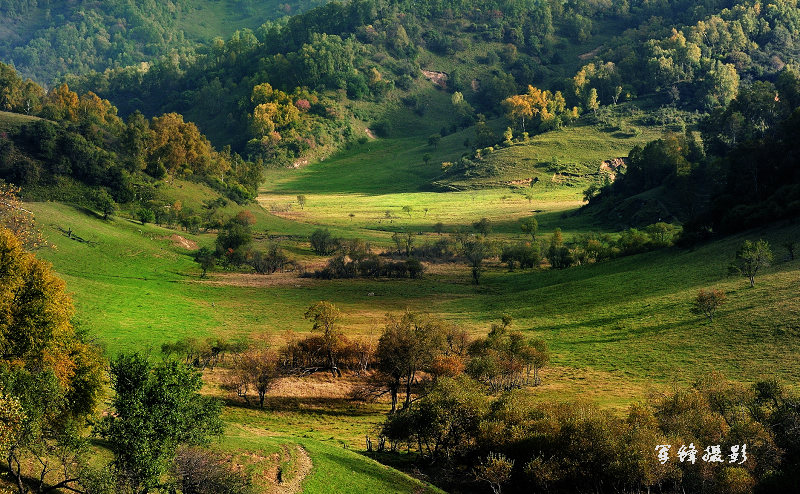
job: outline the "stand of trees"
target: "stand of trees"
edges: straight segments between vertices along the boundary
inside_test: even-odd
[[[478,482],[488,481],[514,492],[612,492],[629,491],[698,492],[706,489],[722,493],[748,492],[758,489],[773,491],[789,489],[797,482],[797,446],[798,400],[773,381],[763,381],[751,386],[738,386],[715,374],[688,387],[655,396],[644,403],[631,405],[622,417],[585,402],[551,403],[516,392],[487,397],[479,386],[465,377],[437,379],[413,406],[388,417],[382,429],[391,450],[407,449],[415,451],[439,478],[465,478],[468,471],[473,471]],[[681,444],[688,448],[690,444],[697,448],[696,462],[680,461],[677,454]],[[719,464],[700,460],[702,455],[708,460],[713,445],[720,446]],[[661,463],[655,448],[659,445],[668,445],[668,460]],[[502,463],[487,471],[487,458]]]
[[[757,82],[741,89],[737,97],[725,107],[714,111],[700,123],[703,145],[699,144],[693,133],[669,134],[642,147],[635,147],[631,152],[627,171],[589,200],[589,204],[599,212],[609,211],[628,198],[648,190],[656,190],[665,201],[675,205],[668,213],[685,222],[686,242],[701,239],[715,233],[731,233],[795,215],[800,211],[800,179],[797,163],[797,137],[800,130],[800,98],[800,77],[794,69],[787,67],[779,74],[777,83]]]
[[[113,413],[98,421],[99,408],[103,395],[105,361],[99,349],[87,341],[87,335],[72,327],[73,306],[62,281],[54,276],[49,265],[24,250],[21,242],[12,231],[0,225],[0,310],[5,315],[0,326],[0,345],[3,349],[0,365],[0,452],[12,483],[7,486],[18,494],[52,492],[58,490],[81,492],[147,492],[156,487],[162,488],[176,479],[165,476],[172,468],[178,447],[183,444],[204,442],[209,436],[221,434],[220,403],[197,394],[202,384],[199,373],[185,364],[169,361],[154,365],[139,354],[123,354],[111,361],[111,386],[114,392]],[[104,469],[89,461],[94,451],[88,437],[93,434],[105,438],[114,456],[113,462]],[[195,478],[206,471],[201,468],[185,474]]]
[[[148,119],[136,111],[124,120],[117,115],[117,108],[90,91],[80,96],[63,83],[47,92],[29,80],[23,81],[11,67],[0,63],[0,107],[6,110],[42,117],[0,136],[0,178],[28,188],[50,190],[57,195],[62,187],[72,181],[95,189],[97,197],[104,194],[119,203],[139,202],[142,210],[153,210],[152,191],[159,182],[180,177],[204,182],[227,197],[240,203],[252,200],[260,180],[260,166],[244,160],[228,148],[216,151],[194,123],[184,121],[181,115],[170,113]],[[89,198],[100,209],[104,201]]]
[[[106,362],[100,349],[90,342],[88,333],[73,326],[74,308],[63,281],[56,277],[49,265],[25,249],[38,246],[38,236],[29,213],[21,210],[13,189],[5,187],[0,189],[0,318],[0,452],[8,477],[7,490],[20,494],[62,491],[102,493],[122,492],[145,493],[155,488],[167,489],[180,480],[171,475],[178,448],[187,444],[200,444],[222,432],[221,403],[198,394],[203,382],[196,368],[175,360],[153,363],[140,354],[121,354],[110,362],[113,411],[100,417],[104,391]],[[104,438],[115,458],[105,466],[94,458],[96,446],[89,441],[92,436]],[[184,480],[220,473],[219,463],[184,469]],[[217,343],[209,346],[213,359],[226,349]],[[206,354],[197,351],[198,362]],[[233,470],[227,470],[232,478],[238,476]]]

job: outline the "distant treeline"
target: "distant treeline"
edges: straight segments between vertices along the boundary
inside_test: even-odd
[[[134,65],[173,53],[189,53],[202,43],[191,39],[184,30],[191,25],[192,19],[204,15],[218,15],[226,8],[236,12],[232,17],[243,14],[249,16],[258,15],[262,18],[274,18],[291,13],[292,8],[287,4],[249,0],[205,1],[176,0],[135,2],[119,0],[107,0],[100,2],[57,2],[49,0],[0,0],[0,23],[14,32],[0,39],[0,60],[14,64],[22,74],[48,85],[58,78],[67,74],[80,74],[93,70],[102,71],[107,68]],[[295,3],[295,8],[309,8],[324,2],[317,0],[308,0],[299,4]],[[204,31],[214,32],[203,23]]]

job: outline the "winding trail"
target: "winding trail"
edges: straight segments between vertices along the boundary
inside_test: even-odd
[[[307,475],[310,473],[313,467],[313,463],[307,451],[302,446],[298,445],[295,447],[296,463],[296,470],[288,481],[284,481],[283,479],[279,479],[279,487],[278,492],[282,494],[298,494],[302,492],[302,484]],[[291,452],[288,445],[283,445],[282,447],[287,457],[291,457]]]

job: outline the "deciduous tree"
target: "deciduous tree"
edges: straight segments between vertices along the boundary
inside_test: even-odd
[[[23,494],[32,489],[40,493],[56,488],[73,489],[79,479],[78,470],[83,462],[87,418],[95,412],[102,391],[102,361],[98,349],[88,344],[75,331],[71,323],[74,310],[63,281],[54,275],[49,265],[24,250],[21,241],[10,231],[0,226],[0,315],[0,397],[0,413],[3,417],[3,424],[0,428],[0,448],[4,454],[7,467],[19,493]]]
[[[11,185],[0,183],[0,228],[5,228],[11,231],[22,244],[25,249],[32,250],[44,245],[45,241],[36,227],[33,213],[27,209],[18,197],[20,189]]]
[[[115,394],[111,404],[114,412],[105,417],[100,426],[100,434],[107,440],[114,457],[113,465],[120,481],[136,493],[145,493],[161,486],[162,478],[174,460],[179,446],[185,444],[198,444],[206,442],[210,436],[221,434],[223,425],[220,419],[221,405],[213,399],[197,394],[203,383],[199,372],[181,362],[167,361],[154,365],[143,355],[137,353],[121,354],[112,360],[110,366],[111,384]]]
[[[713,318],[719,307],[725,303],[726,298],[725,293],[721,290],[715,289],[705,290],[701,289],[698,293],[693,303],[692,312],[696,314],[703,315],[708,318],[709,322],[713,322]]]
[[[755,282],[755,277],[762,268],[768,267],[773,259],[773,255],[768,243],[763,238],[755,242],[746,239],[739,248],[736,253],[735,259],[729,270],[733,272],[738,273],[748,278],[752,288]]]
[[[304,314],[304,318],[312,321],[312,331],[321,333],[323,341],[323,351],[327,356],[329,367],[334,376],[340,377],[341,373],[337,364],[337,355],[342,339],[343,333],[337,325],[341,312],[332,302],[320,301],[310,306]]]

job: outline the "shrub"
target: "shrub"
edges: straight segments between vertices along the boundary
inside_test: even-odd
[[[309,238],[312,250],[319,255],[330,255],[339,247],[339,240],[333,236],[328,229],[316,229]]]

